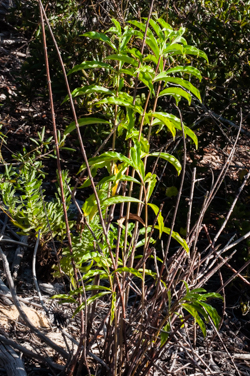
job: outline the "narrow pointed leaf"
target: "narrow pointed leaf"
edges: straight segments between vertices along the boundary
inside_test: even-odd
[[[152,19],[150,19],[150,25],[154,30],[159,39],[162,41],[164,40],[164,35],[160,27],[157,23],[157,22]]]
[[[86,125],[94,124],[109,123],[109,121],[102,119],[98,118],[94,118],[89,117],[85,118],[82,118],[78,120],[78,123],[80,127]],[[64,135],[66,135],[71,132],[76,128],[75,122],[72,122],[66,129],[64,132]]]
[[[185,53],[190,55],[194,55],[198,57],[203,57],[207,62],[208,64],[209,62],[207,55],[204,51],[202,51],[197,48],[196,47],[187,45],[187,46],[184,47],[184,51]]]
[[[161,158],[167,161],[173,165],[176,169],[178,173],[178,175],[180,174],[182,167],[179,161],[174,156],[167,153],[162,153],[157,152],[149,154],[149,156],[152,156]]]
[[[189,248],[186,242],[179,234],[179,233],[173,231],[172,233],[172,237],[185,249],[188,254],[189,252]],[[167,234],[169,235],[170,233],[170,228],[168,228],[164,227],[162,231]],[[154,226],[156,227],[154,228],[159,230],[159,226]]]
[[[87,306],[94,302],[96,300],[105,295],[110,294],[110,292],[102,292],[100,293],[99,293],[87,299]],[[73,315],[73,317],[83,309],[85,308],[85,302],[83,302],[75,311]]]
[[[115,26],[117,30],[119,35],[121,35],[122,30],[121,29],[121,25],[120,24],[116,19],[112,18],[111,20]]]
[[[109,37],[108,37],[103,33],[96,32],[94,31],[90,31],[92,32],[87,32],[79,36],[83,36],[88,37],[91,39],[97,39],[106,43],[112,48],[115,50],[116,50],[116,46],[111,42]]]
[[[76,88],[71,94],[73,98],[83,95],[92,94],[90,93],[108,94],[112,95],[116,94],[112,91],[104,87],[96,85],[89,85],[81,88]],[[63,103],[69,99],[69,96],[67,95],[62,103]]]
[[[188,102],[190,106],[192,99],[191,95],[182,89],[177,87],[172,87],[170,88],[164,89],[164,90],[160,92],[158,97],[164,96],[167,95],[171,95],[175,97],[178,96],[185,98]]]
[[[110,55],[105,58],[107,60],[117,60],[125,62],[131,65],[136,66],[138,65],[138,62],[134,59],[126,55],[120,54],[113,54],[115,55]]]
[[[139,80],[145,84],[149,89],[151,94],[155,95],[154,87],[153,84],[151,75],[147,72],[143,71],[145,72],[140,72],[139,75]]]
[[[159,114],[165,117],[166,117],[174,124],[175,128],[181,131],[182,130],[181,123],[180,119],[174,115],[168,113],[162,112],[160,112],[156,114]],[[188,127],[184,125],[184,130],[185,134],[189,136],[194,142],[197,150],[198,146],[198,140],[196,134]],[[155,120],[153,123],[153,125],[158,124]]]
[[[169,321],[163,328],[160,333],[161,342],[160,347],[161,347],[165,344],[169,337],[169,333],[171,329]]]
[[[199,90],[192,85],[189,81],[180,78],[174,77],[165,76],[167,77],[163,79],[162,79],[165,83],[169,83],[168,82],[172,83],[177,84],[188,90],[196,96],[200,101],[200,102],[202,101],[201,98]]]
[[[176,130],[174,125],[172,121],[167,117],[162,115],[161,113],[157,112],[153,112],[148,114],[150,116],[152,116],[158,119],[166,125],[169,130],[172,134],[173,138],[175,138],[176,134]]]
[[[67,75],[69,75],[78,71],[81,70],[89,69],[102,68],[113,70],[115,69],[109,64],[103,62],[93,61],[87,61],[75,66],[69,71]]]
[[[197,322],[201,329],[204,337],[206,337],[206,328],[204,323],[200,317],[197,311],[191,304],[184,303],[183,302],[182,307],[186,310],[194,317],[195,321],[196,322]]]
[[[150,54],[146,56],[143,60],[144,62],[151,61],[157,66],[158,64],[158,60],[155,55],[152,55]]]
[[[204,302],[200,301],[196,302],[201,305],[207,312],[208,314],[211,318],[214,324],[217,329],[219,328],[220,321],[221,319],[216,309],[210,305]]]
[[[122,39],[120,46],[120,51],[126,50],[125,49],[126,47],[131,38],[134,34],[132,29],[127,27],[126,25],[125,30],[123,34]]]
[[[157,218],[158,223],[158,227],[157,225],[159,232],[159,238],[161,238],[164,228],[164,219],[161,213],[160,214],[159,211],[160,210],[159,207],[157,205],[150,203],[148,203],[148,207],[149,205],[153,210],[156,216],[158,215],[158,220]],[[157,214],[159,213],[159,215]]]
[[[175,54],[177,53],[183,55],[184,52],[183,47],[182,45],[178,44],[172,44],[168,46],[164,49],[163,53],[166,58],[167,56],[165,55],[171,54]]]
[[[156,39],[153,34],[151,30],[148,28],[147,32],[147,36],[146,41],[147,44],[151,49],[154,53],[157,58],[159,58],[159,47],[157,43]],[[141,30],[145,33],[146,25],[138,21],[130,21],[128,22],[135,26],[136,26]]]
[[[124,100],[120,99],[116,97],[110,97],[99,101],[97,104],[111,104],[115,105],[128,107],[132,109],[136,112],[138,112],[141,116],[143,112],[143,108],[137,105],[133,106],[134,105]]]
[[[143,279],[143,277],[141,273],[136,269],[128,267],[122,267],[117,269],[112,273],[116,273],[119,272],[119,273],[123,272],[130,273],[141,279]]]
[[[190,66],[177,66],[173,68],[171,68],[165,72],[161,72],[156,78],[161,77],[161,75],[163,75],[167,74],[167,75],[175,73],[179,73],[190,74],[196,77],[197,77],[201,82],[202,76],[200,72],[197,68]]]
[[[113,196],[115,197],[111,197],[101,202],[104,207],[107,207],[111,205],[117,204],[125,202],[130,202],[143,203],[143,202],[133,197],[125,196]]]

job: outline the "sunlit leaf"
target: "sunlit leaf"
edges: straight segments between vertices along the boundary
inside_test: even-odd
[[[112,48],[115,50],[116,50],[116,46],[111,42],[109,37],[108,37],[103,33],[96,32],[94,31],[89,31],[91,32],[87,32],[79,36],[83,36],[88,37],[91,39],[97,39],[106,43]]]
[[[175,138],[176,132],[175,126],[171,120],[166,116],[159,112],[149,112],[148,115],[150,117],[154,117],[158,119],[166,125],[169,130],[172,134],[173,138]]]
[[[157,221],[158,223],[157,229],[159,230],[159,238],[161,238],[162,234],[162,233],[164,230],[164,219],[161,213],[159,213],[160,210],[158,206],[154,204],[150,203],[148,203],[148,207],[149,205],[153,210],[156,216],[158,215]]]
[[[201,81],[202,77],[201,73],[200,72],[197,68],[190,66],[176,66],[176,67],[168,69],[166,72],[162,72],[156,77],[157,81],[159,79],[161,79],[161,75],[163,76],[175,73],[185,73],[190,74],[196,77]]]
[[[191,95],[182,89],[177,87],[169,87],[171,88],[164,89],[164,90],[160,92],[158,97],[169,95],[174,96],[176,100],[177,106],[178,104],[180,96],[181,97],[185,98],[188,102],[190,106],[192,99]]]
[[[138,106],[139,105],[134,105],[129,102],[126,101],[119,98],[113,97],[108,97],[110,98],[105,98],[96,103],[97,104],[106,104],[106,103],[115,105],[128,107],[132,109],[136,112],[138,112],[141,116],[143,112],[143,111],[142,107]]]
[[[194,55],[198,57],[203,57],[207,62],[208,64],[209,62],[209,61],[206,53],[193,46],[190,46],[188,45],[184,47],[184,51],[185,53],[190,55]]]
[[[172,233],[172,237],[185,249],[188,254],[189,252],[189,248],[186,242],[179,234],[179,233],[173,231]],[[170,233],[170,228],[164,227],[162,231],[167,234],[169,235]],[[156,227],[154,228],[159,230],[159,226],[154,226]]]
[[[143,279],[143,275],[136,269],[129,267],[123,267],[116,269],[113,273],[113,274],[119,272],[119,273],[123,272],[130,273],[141,279]]]
[[[201,305],[207,312],[211,318],[214,324],[217,329],[219,328],[220,321],[221,319],[219,315],[218,314],[216,309],[210,305],[202,301],[198,301],[197,303]]]
[[[130,202],[143,203],[143,202],[133,197],[125,196],[116,196],[108,198],[106,200],[102,201],[102,205],[105,207],[112,205],[121,203],[126,202]]]
[[[120,23],[114,18],[111,19],[111,20],[115,26],[118,32],[118,35],[121,35],[121,31],[122,32]]]
[[[149,157],[154,156],[154,157],[158,157],[167,161],[173,165],[176,168],[178,175],[180,174],[182,167],[179,161],[174,156],[167,153],[160,152],[156,152],[148,155]]]
[[[130,57],[124,54],[113,54],[115,55],[110,55],[105,58],[107,60],[117,60],[125,62],[131,65],[136,66],[138,65],[137,61]]]
[[[96,85],[88,85],[90,86],[85,86],[80,88],[76,88],[71,94],[73,99],[74,98],[80,96],[89,94],[93,93],[104,94],[108,94],[112,95],[116,94],[112,91],[104,87]],[[62,103],[67,102],[65,101],[69,100],[69,96],[67,95]]]
[[[183,46],[180,44],[172,44],[170,45],[165,48],[163,52],[165,58],[166,57],[168,57],[165,55],[171,54],[175,54],[177,53],[183,55]]]
[[[163,328],[160,333],[161,342],[160,347],[161,347],[165,344],[169,337],[169,333],[171,329],[169,321]]]
[[[200,101],[201,103],[201,98],[199,90],[196,88],[188,81],[180,78],[172,77],[167,76],[167,73],[166,76],[166,77],[159,79],[167,83],[169,82],[172,83],[179,85],[188,90],[196,96]],[[155,82],[160,80],[156,78]]]
[[[204,337],[206,337],[206,328],[204,323],[200,317],[197,311],[193,305],[186,303],[182,303],[182,307],[185,309],[194,317],[195,321],[196,322],[197,322],[201,329]]]

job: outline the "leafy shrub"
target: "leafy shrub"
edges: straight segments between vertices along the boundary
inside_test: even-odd
[[[158,178],[147,161],[162,159],[168,162],[177,173],[181,174],[182,166],[177,157],[165,152],[150,152],[151,133],[155,127],[159,133],[165,126],[171,139],[175,138],[178,133],[183,136],[184,147],[188,136],[197,148],[198,141],[194,132],[178,117],[159,108],[158,99],[165,96],[177,104],[184,98],[190,106],[193,96],[201,101],[200,92],[190,81],[202,78],[200,71],[192,65],[187,65],[193,56],[208,59],[204,52],[188,44],[184,36],[185,28],[175,30],[161,18],[149,19],[149,28],[145,25],[147,21],[131,21],[123,28],[117,20],[113,19],[113,26],[106,32],[87,32],[83,36],[106,44],[107,50],[100,60],[86,61],[74,67],[69,73],[84,72],[83,85],[72,92],[73,98],[78,98],[90,114],[79,119],[79,126],[102,123],[109,125],[113,132],[112,149],[90,159],[81,165],[79,173],[90,167],[91,172],[79,189],[92,185],[94,193],[87,198],[79,212],[81,220],[77,223],[70,223],[71,232],[68,245],[64,248],[60,268],[70,280],[70,292],[54,296],[62,302],[70,302],[75,308],[74,315],[81,313],[81,328],[85,331],[79,346],[79,351],[84,346],[79,362],[87,365],[85,355],[90,349],[91,337],[95,339],[105,324],[106,334],[99,355],[107,365],[101,370],[102,374],[146,375],[164,347],[192,315],[205,337],[206,333],[205,322],[210,321],[218,329],[220,319],[215,309],[206,302],[210,298],[222,298],[219,294],[206,292],[189,274],[182,274],[184,263],[190,266],[188,242],[176,232],[165,226],[160,207],[150,201]],[[23,230],[48,232],[48,222],[53,229],[53,235],[63,239],[66,235],[66,227],[57,224],[63,222],[61,208],[57,206],[58,202],[46,204],[47,219],[44,215],[44,211],[40,203],[41,164],[36,162],[36,154],[18,156],[23,165],[19,172],[9,168],[1,178],[2,194],[5,205],[15,223],[21,224]],[[94,330],[93,325],[96,313],[97,301],[105,296],[109,309],[100,329]],[[180,245],[175,257],[181,257],[182,268],[176,270],[175,261],[167,257],[171,237]],[[157,255],[153,246],[165,233],[169,240],[162,258]],[[70,201],[66,172],[63,176],[63,189],[68,207]],[[107,72],[101,85],[95,82],[96,69]],[[115,151],[119,137],[126,146],[127,154]],[[64,137],[73,132],[77,125],[73,122],[66,128]],[[71,369],[76,368],[76,358],[72,358]],[[114,214],[118,208],[119,218],[115,223]],[[139,48],[146,35],[144,51]],[[55,276],[59,276],[59,267],[55,266]],[[106,177],[97,174],[104,169]],[[10,181],[15,178],[14,187],[10,187]],[[97,178],[95,186],[91,177]],[[152,268],[151,258],[155,261]],[[192,280],[192,289],[188,288]],[[127,183],[130,187],[126,193]],[[126,215],[123,209],[126,204]],[[151,222],[150,210],[153,218]],[[185,168],[182,173],[184,178]]]

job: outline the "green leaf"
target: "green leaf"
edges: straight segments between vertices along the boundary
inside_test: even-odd
[[[150,25],[154,30],[156,34],[162,42],[165,38],[164,37],[164,35],[159,25],[152,19],[150,19]]]
[[[126,202],[130,202],[143,203],[143,202],[133,197],[125,196],[116,196],[108,198],[103,201],[102,200],[102,205],[105,207],[112,205],[121,203]]]
[[[136,140],[134,140],[134,147],[131,148],[131,159],[136,170],[140,170],[141,154],[141,147],[140,142],[139,142]],[[142,173],[141,175],[143,175]]]
[[[120,174],[122,175],[118,175],[108,176],[106,177],[101,180],[98,184],[100,186],[105,183],[112,181],[126,181],[135,182],[133,183],[141,184],[140,181],[135,178],[134,178],[130,176]]]
[[[110,97],[99,101],[97,104],[104,104],[106,103],[115,105],[128,107],[132,109],[136,112],[137,112],[141,115],[143,114],[143,110],[142,107],[134,105],[124,100],[120,99],[116,97]]]
[[[75,66],[69,71],[67,75],[69,75],[76,72],[80,70],[90,69],[103,68],[113,70],[115,69],[109,64],[103,62],[93,61],[86,61],[80,64]]]
[[[131,69],[125,68],[127,69],[122,68],[124,69],[120,69],[119,72],[120,73],[126,74],[132,76],[132,77],[136,77],[136,72],[135,68],[129,68]]]
[[[221,319],[216,309],[210,305],[202,301],[197,301],[197,303],[201,305],[207,312],[211,318],[214,324],[217,329],[219,328],[220,321]]]
[[[106,279],[107,277],[107,275],[105,271],[103,270],[89,270],[86,274],[82,275],[82,280],[86,280],[94,277],[98,275],[102,279]]]
[[[105,58],[107,60],[117,60],[125,62],[131,65],[136,66],[138,65],[137,61],[130,57],[126,55],[122,54],[113,54],[115,55],[110,55]]]
[[[140,81],[146,85],[149,89],[151,94],[155,95],[155,94],[152,78],[150,74],[151,73],[149,73],[145,71],[140,71],[139,76],[140,77],[138,77]]]
[[[133,49],[128,49],[127,52],[128,52],[132,55],[142,63],[143,59],[143,56],[139,50],[135,48],[131,48]]]
[[[96,32],[94,31],[90,31],[92,32],[87,32],[79,36],[83,36],[88,37],[91,39],[97,39],[106,43],[112,48],[115,50],[116,50],[116,46],[111,42],[109,37],[108,37],[103,33]]]
[[[159,58],[159,47],[157,43],[156,39],[153,34],[151,30],[148,27],[147,34],[146,43],[151,49],[154,53],[157,58]],[[129,21],[129,23],[137,27],[144,32],[145,32],[146,29],[146,25],[145,24],[138,21],[132,20],[134,21]],[[140,36],[139,33],[138,36]]]
[[[111,288],[105,287],[106,286],[96,285],[87,285],[84,287],[85,289],[85,291],[103,290],[112,292]],[[82,287],[81,290],[83,293],[83,289]]]
[[[111,152],[106,152],[102,154],[99,156],[91,158],[88,160],[90,166],[95,166],[98,168],[102,168],[106,166],[111,162],[114,161],[114,162],[118,160],[122,162],[126,163],[129,165],[133,165],[132,161],[122,154],[120,153],[109,151]],[[84,169],[86,168],[86,163],[82,164],[78,172],[78,174]]]
[[[211,292],[210,294],[210,292],[202,295],[203,297],[203,301],[204,299],[213,298],[222,299],[223,301],[223,296],[219,295],[221,294]],[[194,291],[196,290],[191,290]],[[205,291],[206,293],[206,290]]]
[[[143,275],[136,269],[128,267],[123,267],[116,269],[113,273],[113,274],[118,272],[119,273],[123,272],[130,273],[143,280]]]
[[[85,125],[96,124],[105,123],[109,123],[109,121],[103,119],[87,117],[86,118],[82,118],[78,120],[78,123],[80,127]],[[71,132],[76,128],[75,122],[72,122],[66,129],[64,132],[64,135],[66,135]]]
[[[166,83],[171,82],[169,83],[173,83],[179,85],[188,90],[192,93],[202,102],[199,90],[192,85],[189,81],[179,78],[174,77],[170,77],[166,75],[166,76],[167,77],[163,78],[160,79]],[[160,80],[156,77],[155,81],[159,81]]]
[[[158,114],[160,114],[165,117],[166,117],[171,120],[171,121],[177,129],[182,130],[181,123],[180,119],[174,115],[163,112],[159,112]],[[198,147],[198,140],[196,134],[188,127],[184,125],[184,133],[190,137],[194,142],[196,146],[197,149]],[[153,125],[157,124],[154,120]]]
[[[160,210],[159,207],[156,205],[151,203],[147,204],[152,208],[156,216],[158,215],[158,220],[157,218],[158,224],[157,228],[159,231],[159,238],[161,238],[163,230],[164,230],[164,219],[161,213],[160,214],[159,211]],[[159,215],[157,214],[159,213]]]
[[[85,86],[81,88],[76,88],[71,94],[73,98],[83,95],[87,95],[92,93],[107,94],[113,95],[116,94],[112,91],[104,87],[96,85],[88,85],[90,86]],[[63,101],[62,104],[68,100],[69,98],[68,94]]]
[[[165,195],[168,197],[174,197],[178,195],[178,189],[174,186],[170,187],[169,186],[166,190]]]
[[[158,153],[160,152],[156,152],[148,155],[150,157],[158,157],[167,161],[173,165],[176,168],[178,175],[180,174],[182,167],[179,161],[174,156],[167,153],[162,153],[164,152]]]
[[[193,289],[192,292],[193,293],[198,293],[204,292],[208,291],[203,288],[195,288],[197,289]]]
[[[194,55],[198,57],[203,57],[207,62],[208,64],[209,62],[209,61],[206,53],[193,46],[190,46],[188,45],[184,47],[184,51],[185,53],[190,55]]]
[[[151,112],[147,114],[150,117],[154,117],[160,120],[164,123],[172,134],[173,138],[175,138],[176,133],[175,126],[171,120],[166,116],[159,112]]]
[[[200,317],[196,309],[193,305],[185,303],[182,303],[182,307],[187,311],[194,317],[195,321],[196,322],[197,322],[201,329],[204,337],[206,337],[206,328],[204,323]]]
[[[160,92],[158,97],[164,96],[167,95],[173,95],[176,100],[176,104],[178,105],[180,98],[180,97],[184,97],[188,102],[190,106],[192,99],[191,95],[182,89],[177,87],[172,87],[170,88],[164,89],[164,90]]]
[[[164,55],[164,57],[169,57],[165,55],[172,54],[179,54],[183,55],[183,46],[179,44],[172,44],[168,46],[164,49],[163,53]]]
[[[175,73],[185,73],[190,74],[196,77],[201,81],[202,77],[200,72],[197,68],[190,66],[177,66],[173,68],[171,68],[165,72],[161,72],[156,78],[158,81],[158,78],[161,79],[161,75],[164,77],[167,73],[167,75]]]
[[[179,233],[173,231],[172,233],[172,237],[185,249],[188,254],[189,252],[189,248],[186,242],[179,234]],[[165,233],[169,235],[170,233],[170,228],[165,227],[161,230]],[[154,228],[159,230],[159,226],[154,226],[156,227]]]
[[[157,176],[156,174],[148,173],[145,178],[144,181],[144,183],[148,183],[147,189],[147,193],[146,202],[150,202],[149,201],[152,194],[157,181]]]
[[[110,319],[111,317],[111,323],[113,322],[116,308],[116,294],[114,291],[112,294],[111,309],[111,314]]]
[[[121,29],[121,25],[120,24],[116,19],[112,18],[111,20],[115,26],[117,30],[119,35],[121,35],[122,30]]]
[[[164,32],[166,40],[169,37],[173,30],[173,28],[161,18],[160,18],[156,20],[158,21],[157,22],[161,25],[163,29],[161,30]]]
[[[94,207],[98,206],[96,204],[96,199],[94,194],[92,194],[84,203],[82,209],[84,216],[86,217],[90,214],[93,209],[93,207]]]
[[[146,56],[143,60],[144,62],[151,61],[157,66],[158,64],[158,58],[157,60],[156,56],[150,54]]]
[[[96,300],[105,295],[110,294],[110,292],[102,292],[100,293],[99,293],[87,299],[87,306],[94,302]],[[73,315],[73,317],[83,309],[85,308],[85,302],[83,302],[75,311]]]
[[[163,328],[160,333],[161,342],[160,347],[161,347],[165,344],[169,337],[169,333],[171,329],[169,321]]]
[[[125,30],[122,36],[122,40],[120,46],[120,51],[126,50],[125,49],[129,41],[134,34],[132,29],[127,26],[125,26],[124,30]]]

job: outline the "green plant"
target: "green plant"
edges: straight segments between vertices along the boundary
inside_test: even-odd
[[[55,266],[54,276],[61,276],[61,271],[70,278],[70,292],[57,295],[53,298],[72,304],[75,310],[74,315],[81,313],[81,336],[78,352],[70,362],[68,375],[72,375],[79,359],[79,373],[84,362],[90,375],[86,354],[91,351],[91,342],[96,340],[99,332],[105,327],[106,334],[100,346],[99,356],[102,360],[101,374],[126,375],[147,375],[155,360],[192,315],[206,336],[205,321],[211,320],[218,329],[219,316],[206,299],[221,298],[220,294],[210,293],[198,286],[200,280],[191,274],[201,265],[199,257],[192,253],[193,266],[189,261],[189,239],[183,239],[174,229],[174,219],[171,228],[166,227],[162,213],[162,207],[150,202],[158,178],[147,162],[152,159],[157,164],[159,159],[166,160],[183,179],[177,197],[176,212],[185,175],[185,154],[183,167],[176,157],[163,151],[150,152],[151,135],[155,127],[159,133],[165,126],[171,137],[183,136],[184,154],[186,150],[187,135],[197,148],[198,142],[195,133],[183,123],[182,118],[165,111],[158,99],[167,97],[177,105],[183,97],[191,105],[192,95],[201,100],[199,91],[190,79],[201,80],[201,74],[198,69],[185,63],[195,56],[208,60],[205,53],[188,44],[183,36],[186,29],[175,30],[160,17],[143,22],[133,21],[123,28],[117,20],[112,20],[114,26],[104,33],[88,32],[82,36],[103,42],[112,54],[106,53],[99,61],[86,61],[72,69],[69,74],[84,71],[84,83],[88,71],[86,84],[72,91],[72,97],[80,99],[87,110],[91,110],[91,115],[79,119],[79,126],[107,123],[113,131],[112,149],[87,160],[80,166],[79,173],[83,174],[89,168],[89,175],[78,189],[82,190],[91,185],[95,192],[87,198],[79,211],[80,222],[69,223],[68,245],[64,248],[60,266]],[[34,154],[30,161],[25,152],[25,157],[19,156],[22,166],[19,172],[7,168],[2,184],[4,204],[16,223],[27,231],[48,233],[48,223],[53,227],[52,236],[64,240],[67,230],[63,225],[63,211],[55,204],[48,203],[45,212],[39,200],[42,174],[40,162],[36,162]],[[96,330],[97,302],[102,298],[107,302],[108,310],[100,326]],[[68,185],[67,173],[62,173],[62,191],[66,197],[66,205],[69,206],[71,190]],[[166,235],[168,241],[161,259],[156,252],[154,244]],[[102,86],[94,84],[96,68],[106,72]],[[178,250],[173,257],[167,257],[172,237],[178,246]],[[73,121],[66,129],[63,140],[78,127]],[[117,151],[117,145],[122,143],[128,154]],[[59,224],[52,216],[53,209],[59,216]],[[14,177],[16,190],[8,185]],[[113,215],[118,212],[119,218],[116,222]],[[184,272],[184,263],[189,270]],[[22,194],[14,196],[17,190]],[[48,212],[47,218],[43,215]]]
[[[164,152],[149,153],[152,127],[158,127],[158,133],[165,126],[174,138],[179,130],[184,136],[188,135],[197,147],[197,137],[191,129],[183,124],[181,119],[166,112],[157,110],[159,97],[172,96],[177,106],[183,97],[191,104],[192,94],[201,100],[199,91],[187,78],[193,76],[200,81],[201,75],[198,69],[184,64],[188,56],[194,55],[208,60],[206,54],[198,49],[188,45],[183,36],[185,29],[175,30],[161,18],[153,20],[149,20],[149,27],[139,21],[132,21],[123,29],[117,20],[112,20],[114,25],[106,33],[92,32],[86,33],[82,36],[103,41],[113,53],[105,57],[103,61],[86,61],[72,69],[69,74],[88,70],[88,84],[75,89],[72,93],[73,98],[83,97],[82,103],[93,112],[97,112],[99,117],[88,116],[79,119],[79,125],[83,126],[99,123],[108,123],[118,131],[113,134],[112,151],[105,152],[88,160],[92,176],[96,177],[99,170],[105,168],[108,175],[99,180],[96,185],[98,200],[95,193],[87,198],[82,208],[82,214],[86,228],[80,236],[92,233],[92,238],[86,247],[73,247],[73,254],[77,262],[78,269],[82,271],[82,287],[76,289],[76,283],[70,262],[71,256],[69,249],[65,251],[62,266],[67,262],[67,274],[71,270],[72,287],[69,294],[61,294],[54,297],[64,302],[73,302],[77,305],[77,294],[91,292],[76,310],[75,314],[92,305],[94,301],[105,295],[110,295],[109,336],[112,340],[108,347],[112,346],[121,353],[119,363],[115,354],[107,361],[111,366],[114,373],[136,374],[138,365],[132,366],[134,356],[139,356],[144,374],[147,368],[145,354],[149,345],[156,354],[162,346],[166,344],[168,339],[162,335],[170,321],[172,325],[183,308],[192,314],[205,335],[205,326],[198,313],[202,314],[207,321],[209,316],[217,327],[219,322],[217,312],[205,301],[210,297],[221,297],[217,294],[201,294],[205,289],[198,289],[190,292],[186,281],[186,294],[181,294],[175,302],[171,302],[171,291],[165,279],[165,260],[157,259],[161,264],[161,271],[157,273],[145,267],[153,252],[151,245],[153,230],[159,230],[159,239],[164,232],[174,238],[188,254],[189,248],[185,240],[172,229],[165,227],[161,209],[156,205],[149,202],[157,180],[156,175],[148,170],[147,160],[152,157],[164,159],[174,166],[178,174],[181,172],[181,164],[174,156]],[[150,324],[145,314],[145,307],[149,303],[146,298],[147,285],[146,278],[152,278],[154,282],[151,288],[154,292],[151,304],[155,305],[158,299],[159,291],[167,297],[168,313],[164,317],[160,314],[155,322],[157,329],[148,336],[143,334],[143,330],[133,330],[129,336],[118,328],[127,326],[125,320],[129,306],[129,292],[131,287],[128,281],[131,277],[141,280],[140,317],[136,315],[142,328]],[[94,83],[95,69],[107,70],[108,74],[105,85],[99,86]],[[123,356],[124,348],[130,347],[130,341],[141,344],[141,350],[132,351],[128,364]],[[128,150],[127,156],[116,151],[116,142],[120,137],[127,142]],[[120,216],[125,222],[117,227],[112,224],[115,207],[121,205]],[[143,40],[145,32],[146,49],[144,53],[137,48],[137,39]],[[125,186],[129,183],[129,194],[117,195],[121,182]],[[91,228],[99,222],[105,229],[94,234]],[[74,131],[76,125],[73,121],[65,131],[66,135]],[[155,217],[154,223],[149,223],[149,208],[153,210]],[[83,189],[92,184],[88,177],[79,189]],[[131,203],[138,204],[136,215],[131,212]],[[134,183],[140,187],[136,198],[133,194]],[[83,163],[78,173],[80,173],[88,167]],[[127,214],[123,215],[123,206],[126,202]],[[142,86],[146,86],[146,94],[140,90]],[[138,230],[138,222],[143,224],[142,230]],[[138,244],[144,248],[137,254]],[[131,223],[130,218],[135,218],[136,224]],[[144,219],[140,218],[144,207]],[[88,264],[81,269],[83,263]]]
[[[61,194],[58,188],[54,198],[49,201],[45,201],[44,189],[42,189],[42,185],[45,178],[42,159],[53,156],[53,149],[50,150],[52,136],[45,141],[45,127],[42,132],[38,132],[38,140],[31,139],[37,146],[28,153],[24,147],[23,153],[18,153],[12,156],[16,162],[15,165],[5,163],[5,173],[0,175],[0,186],[2,198],[4,206],[2,210],[6,211],[10,217],[14,225],[20,229],[20,233],[25,234],[32,234],[36,236],[40,230],[42,242],[47,241],[53,237],[57,237],[62,241],[65,236],[65,224],[61,201]],[[66,198],[67,207],[69,207],[70,201],[70,195],[66,185],[70,181],[65,170],[62,175]],[[63,149],[63,143],[65,138],[62,138],[60,144]]]

